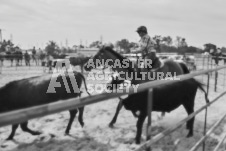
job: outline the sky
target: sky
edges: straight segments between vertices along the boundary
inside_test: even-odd
[[[148,29],[149,36],[159,35],[166,36],[170,36],[174,39],[178,36],[185,38],[189,46],[194,46],[202,48],[205,43],[212,43],[220,47],[226,46],[226,0],[0,0],[0,28],[2,32],[3,39],[10,39],[11,36],[14,44],[26,49],[34,46],[42,48],[51,40],[56,42],[61,46],[65,46],[67,40],[68,46],[79,45],[79,44],[88,45],[92,42],[98,40],[102,37],[104,43],[115,42],[122,39],[127,39],[132,42],[139,42],[139,37],[135,31],[140,25],[145,25]]]

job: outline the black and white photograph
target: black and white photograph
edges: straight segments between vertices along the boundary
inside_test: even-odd
[[[0,151],[226,151],[226,24],[226,0],[80,0],[0,0]]]

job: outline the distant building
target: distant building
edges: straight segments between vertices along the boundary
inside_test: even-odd
[[[86,56],[93,56],[98,52],[99,48],[80,48],[80,50],[79,48],[77,52]]]

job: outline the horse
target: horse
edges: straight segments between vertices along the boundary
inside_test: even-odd
[[[143,83],[151,80],[156,80],[157,76],[156,77],[157,73],[162,73],[162,74],[161,78],[165,78],[167,76],[171,75],[177,76],[179,75],[188,73],[188,71],[184,71],[185,69],[181,66],[186,66],[184,62],[178,62],[171,60],[167,60],[161,63],[161,67],[157,68],[158,69],[151,70],[145,74],[141,70],[140,62],[143,61],[142,59],[138,60],[138,64],[135,62],[133,62],[116,52],[110,47],[102,47],[93,58],[89,59],[89,61],[85,64],[84,68],[86,71],[90,71],[95,68],[99,66],[106,66],[111,67],[112,70],[123,74],[120,74],[121,79],[128,80],[133,80],[131,81],[133,84],[140,83],[138,84]],[[149,77],[154,77],[154,79],[153,78]]]
[[[16,51],[12,54],[14,55],[14,59],[16,60],[16,66],[18,66],[22,65],[23,53],[20,51]]]
[[[224,66],[226,63],[226,54],[224,53],[222,53],[222,57],[224,62]]]
[[[2,70],[4,58],[4,54],[0,53],[0,75],[2,72]]]
[[[0,59],[1,66],[2,68],[3,64],[6,54],[4,52],[0,52]]]
[[[0,57],[2,62],[5,60],[3,59],[10,60],[11,64],[11,68],[13,66],[13,62],[15,59],[16,63],[16,67],[17,66],[23,65],[22,64],[23,55],[21,51],[17,51],[13,52],[7,51],[9,52],[5,52],[7,53],[1,55],[1,57]]]
[[[119,75],[119,76],[121,80],[117,81],[118,84],[123,82],[125,80],[131,80],[132,85],[133,84],[138,84],[150,81],[150,78],[146,78],[148,77],[142,75],[141,79],[136,78],[136,75],[140,76],[140,72],[139,65],[134,65],[134,62],[132,62],[125,58],[121,55],[113,50],[112,48],[108,47],[102,47],[98,52],[93,58],[89,60],[85,66],[85,70],[90,71],[100,65],[96,62],[100,62],[101,59],[105,64],[106,64],[112,67],[115,71],[119,72],[117,73],[123,72],[124,74]],[[155,75],[159,73],[161,73],[164,75],[160,78],[166,78],[167,73],[171,73],[169,74],[176,76],[189,73],[189,71],[187,67],[184,63],[180,62],[176,62],[172,60],[166,60],[159,68],[146,72],[151,74],[149,75]],[[137,133],[136,142],[139,143],[141,127],[146,116],[140,116],[142,117],[138,117],[137,128]],[[109,125],[111,127],[112,127],[116,120],[117,116],[118,113],[121,108],[122,104],[122,101],[120,101],[117,108],[116,114],[113,119]],[[188,126],[190,130],[188,136],[192,136],[193,124],[194,119],[191,119],[189,123],[192,123]],[[190,114],[193,112],[193,104],[189,104],[188,103],[187,108],[191,108],[191,110],[187,113]],[[192,94],[195,94],[198,86],[197,86],[193,89]],[[127,65],[126,68],[120,67],[120,65],[125,65],[125,61]],[[180,102],[176,104],[179,105],[183,104],[183,102]],[[166,87],[171,87],[170,86],[164,86],[167,88],[164,89],[168,90],[169,89]],[[156,77],[151,79],[152,80],[156,80]],[[161,94],[166,91],[159,91],[161,92]],[[182,87],[182,84],[180,84],[179,87]],[[182,93],[185,95],[186,91]],[[162,110],[164,112],[169,110]],[[190,82],[188,82],[188,85],[190,85]],[[172,109],[172,110],[178,107],[178,106]],[[172,95],[171,99],[174,96]],[[117,65],[113,64],[117,63]],[[192,83],[191,86],[193,86]],[[169,100],[172,101],[174,100]]]
[[[221,57],[223,56],[221,51],[218,47],[217,49],[213,49],[210,51],[210,55],[213,60],[214,60],[216,66],[217,65],[218,65],[220,60],[222,60]]]
[[[0,94],[1,98],[0,105],[0,113],[21,109],[34,106],[55,102],[59,100],[65,100],[71,98],[80,97],[82,92],[80,90],[83,80],[86,92],[90,95],[87,90],[86,82],[84,77],[81,73],[73,71],[73,74],[60,74],[57,76],[53,76],[49,74],[47,75],[33,77],[14,81],[10,82],[4,86],[0,88]],[[28,132],[33,135],[38,135],[42,133],[32,130],[28,128],[28,121],[26,121],[21,123],[13,124],[11,133],[7,139],[8,140],[12,140],[19,125],[20,125],[23,131]],[[73,109],[69,111],[70,113],[70,119],[68,123],[67,127],[64,134],[69,134],[70,129],[74,119],[77,113],[77,109]],[[84,126],[83,117],[83,113],[84,107],[80,107],[82,108],[78,108],[79,112],[79,119],[78,117],[79,122],[82,127]],[[57,81],[57,86],[55,87],[52,81]],[[69,85],[62,87],[60,86],[64,86],[65,82]],[[70,80],[75,78],[76,81]],[[75,91],[77,87],[77,91]]]
[[[13,52],[7,51],[6,54],[5,58],[6,60],[10,60],[11,64],[11,68],[13,66],[13,62],[14,58]]]

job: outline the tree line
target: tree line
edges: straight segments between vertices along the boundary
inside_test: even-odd
[[[203,45],[205,49],[198,48],[194,46],[188,46],[186,41],[185,38],[178,36],[174,39],[170,36],[166,36],[156,35],[152,38],[154,39],[156,43],[155,47],[157,51],[158,52],[177,53],[181,54],[188,53],[197,53],[210,52],[211,50],[216,51],[217,47],[219,49],[216,45],[211,43],[207,43]],[[81,45],[75,45],[72,47],[60,47],[57,43],[53,41],[49,41],[43,51],[47,54],[50,55],[55,55],[68,53],[77,52],[77,50],[81,48],[85,48],[85,46]],[[136,50],[139,46],[136,42],[131,42],[127,39],[125,38],[115,42],[115,44],[111,43],[108,44],[120,53],[131,53]],[[12,51],[16,50],[14,49],[19,47],[14,45],[10,40],[6,41],[7,40],[3,40],[3,42],[0,42],[0,52]],[[87,47],[92,48],[100,48],[102,44],[103,43],[97,40],[93,42]],[[219,48],[223,52],[221,53],[226,53],[226,47]]]
[[[155,40],[156,44],[156,48],[157,52],[164,52],[171,53],[169,52],[182,54],[187,53],[197,53],[210,52],[211,49],[214,49],[214,52],[217,48],[217,46],[211,43],[207,43],[203,45],[204,47],[204,49],[199,48],[194,46],[188,46],[186,41],[185,38],[178,36],[174,39],[170,36],[166,36],[156,35],[152,38]],[[131,42],[127,39],[125,38],[115,42],[117,43],[113,44],[115,45],[112,44],[117,51],[121,53],[130,53],[134,51],[134,50],[138,48],[138,44],[134,42]],[[94,47],[98,48],[101,44],[101,42],[99,41],[93,41],[95,42],[91,43],[89,47]],[[224,47],[223,47],[219,49],[221,49],[223,53],[226,53],[226,48]]]

